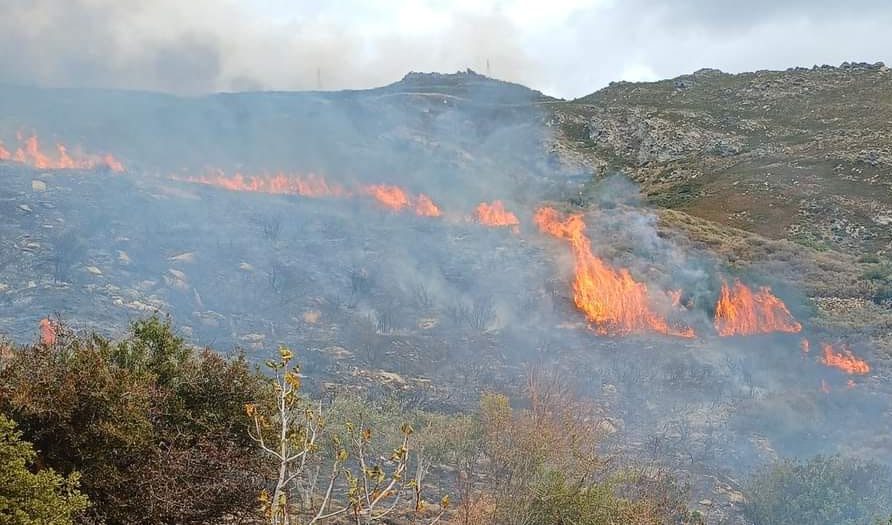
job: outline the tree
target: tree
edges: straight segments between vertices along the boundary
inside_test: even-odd
[[[68,525],[73,523],[73,518],[88,507],[88,498],[78,491],[79,474],[73,473],[66,477],[62,476],[50,469],[45,469],[32,472],[36,455],[31,445],[21,440],[21,433],[13,422],[0,413],[0,525]]]
[[[419,516],[425,510],[421,476],[407,480],[407,472],[410,466],[409,445],[414,429],[406,423],[400,427],[401,443],[386,461],[372,462],[369,451],[374,431],[362,423],[345,423],[345,435],[330,431],[327,421],[329,414],[323,403],[300,396],[301,378],[299,366],[290,364],[295,354],[286,347],[279,347],[279,360],[266,362],[272,373],[270,396],[266,402],[246,404],[245,410],[254,422],[250,435],[265,455],[272,459],[278,474],[271,495],[265,491],[260,494],[261,509],[272,525],[309,524],[324,523],[348,515],[358,524],[377,523],[389,516],[407,510]],[[448,499],[442,499],[439,512],[431,519],[430,524],[440,521],[448,505]],[[292,494],[299,493],[299,503],[292,503]],[[320,477],[321,471],[328,473]]]

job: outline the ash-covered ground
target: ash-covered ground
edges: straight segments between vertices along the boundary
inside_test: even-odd
[[[0,330],[20,343],[35,339],[40,319],[53,315],[76,327],[112,335],[122,332],[129,321],[157,312],[172,316],[179,330],[193,342],[226,351],[240,349],[260,363],[282,343],[295,348],[315,389],[334,382],[377,393],[396,394],[407,403],[448,411],[469,406],[487,389],[519,393],[530,370],[549,372],[601,407],[605,451],[667,465],[688,476],[698,497],[711,497],[715,516],[732,515],[741,498],[736,482],[747,470],[777,456],[843,452],[879,459],[892,457],[889,375],[868,335],[811,322],[812,308],[804,293],[782,277],[735,268],[677,231],[667,231],[638,199],[636,187],[615,176],[586,189],[587,201],[577,199],[592,177],[554,154],[545,98],[517,87],[498,87],[475,76],[409,77],[400,84],[370,92],[334,95],[256,94],[192,100],[129,94],[109,111],[83,109],[84,92],[51,92],[45,105],[57,109],[58,126],[33,102],[9,109],[7,124],[39,126],[40,136],[69,136],[122,158],[128,170],[43,170],[13,162],[0,162]],[[665,297],[656,301],[672,320],[696,331],[694,339],[649,332],[597,335],[572,300],[573,261],[568,243],[539,232],[531,217],[543,203],[584,215],[593,253],[645,283],[653,297],[683,289],[682,306],[670,312]],[[232,190],[184,180],[211,167],[231,173],[316,173],[340,184],[394,184],[430,196],[443,212],[434,218],[388,209],[373,199],[304,196]],[[755,285],[771,285],[802,325],[802,332],[719,338],[711,323],[722,280],[737,277]],[[821,363],[819,342],[846,343],[873,366],[868,374],[851,376]],[[476,204],[497,199],[520,218],[518,227],[489,227],[472,219]],[[66,96],[79,99],[78,107],[65,109]],[[813,341],[810,353],[801,351],[803,337]]]

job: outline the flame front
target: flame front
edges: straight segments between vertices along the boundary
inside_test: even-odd
[[[437,217],[441,215],[441,211],[431,198],[424,194],[419,194],[415,201],[415,213],[420,216]]]
[[[371,185],[366,187],[366,192],[376,200],[381,205],[393,211],[399,211],[409,206],[409,198],[405,191],[396,186],[380,184],[382,185]]]
[[[349,195],[341,186],[329,184],[324,177],[313,174],[305,175],[292,175],[281,173],[265,176],[245,176],[239,173],[232,176],[226,176],[222,171],[216,170],[208,174],[196,177],[187,177],[183,181],[220,187],[231,191],[256,192],[274,194],[297,195],[307,197],[337,197]]]
[[[441,215],[441,211],[429,196],[421,193],[414,197],[400,187],[392,185],[367,185],[356,191],[350,191],[340,184],[328,182],[323,176],[315,174],[302,175],[281,173],[270,175],[255,175],[247,176],[237,172],[232,176],[227,175],[221,170],[213,170],[205,175],[189,177],[173,177],[177,180],[192,183],[210,185],[231,191],[250,192],[285,195],[294,195],[311,198],[344,198],[365,195],[369,196],[386,208],[393,211],[401,211],[411,208],[418,216],[437,217]]]
[[[124,166],[120,161],[110,154],[102,156],[79,154],[71,154],[66,146],[61,144],[56,145],[56,156],[51,156],[43,152],[36,134],[22,140],[21,133],[18,140],[23,143],[11,154],[0,142],[0,161],[10,161],[26,165],[37,169],[58,170],[72,169],[89,170],[100,168],[106,168],[114,172],[124,172]]]
[[[478,223],[489,226],[496,227],[515,226],[519,225],[519,220],[515,214],[506,210],[501,200],[496,200],[491,203],[482,202],[476,208],[474,214],[474,218]]]
[[[733,287],[729,287],[727,282],[723,282],[721,294],[716,306],[714,325],[720,336],[749,335],[777,332],[797,333],[801,331],[801,324],[796,321],[783,302],[771,293],[770,287],[762,287],[755,293],[737,280]]]
[[[666,319],[650,309],[646,286],[634,280],[627,269],[615,270],[592,253],[590,240],[585,234],[586,225],[581,214],[574,214],[562,220],[557,211],[548,207],[537,209],[534,219],[540,230],[570,242],[575,262],[575,273],[573,285],[574,303],[584,313],[596,332],[603,335],[619,335],[641,330],[651,330],[666,334],[692,338],[695,334],[691,328],[678,329],[671,327]]]
[[[865,361],[855,356],[847,346],[843,345],[842,349],[838,352],[833,349],[832,345],[828,344],[822,344],[822,350],[823,354],[821,360],[824,365],[838,369],[850,375],[867,375],[870,371],[870,367]]]

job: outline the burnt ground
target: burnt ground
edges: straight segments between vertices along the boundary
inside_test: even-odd
[[[860,66],[729,75],[709,70],[653,84],[619,83],[577,101],[560,101],[471,73],[408,76],[401,82],[375,90],[335,93],[247,93],[188,98],[142,93],[0,87],[0,137],[9,145],[18,130],[35,131],[47,145],[56,140],[122,158],[129,173],[46,172],[0,162],[0,332],[21,343],[34,340],[39,319],[53,314],[83,330],[119,335],[129,321],[157,312],[171,315],[180,333],[196,344],[245,353],[260,363],[281,343],[296,348],[313,389],[335,383],[422,407],[449,411],[469,408],[485,389],[520,394],[529,370],[549,370],[601,406],[605,453],[670,467],[693,484],[693,499],[714,523],[741,523],[739,482],[751,468],[776,457],[842,452],[875,459],[891,458],[892,266],[890,262],[890,70]],[[689,307],[680,317],[701,335],[691,340],[652,335],[601,338],[588,329],[569,296],[571,260],[563,242],[535,233],[530,214],[544,200],[566,211],[585,212],[594,251],[657,290],[684,288]],[[261,173],[283,169],[320,173],[338,181],[393,183],[430,194],[445,210],[440,220],[385,212],[371,202],[238,193],[172,181],[169,173],[195,174],[208,167]],[[751,285],[770,285],[804,325],[803,334],[720,339],[713,335],[709,316],[722,279],[739,277]],[[847,342],[873,369],[847,389],[848,376],[818,363],[819,344]],[[476,203],[499,198],[522,219],[519,235],[466,221]],[[625,174],[639,186],[632,188],[602,180],[613,171]],[[810,355],[798,349],[803,335],[813,343]]]
[[[3,216],[0,318],[5,334],[19,341],[33,340],[39,318],[52,314],[79,328],[115,335],[131,320],[156,312],[172,315],[179,331],[193,342],[226,351],[241,350],[260,363],[281,343],[295,347],[315,390],[334,382],[375,395],[394,395],[408,405],[450,411],[473,407],[481,391],[499,390],[520,395],[530,370],[549,370],[601,407],[605,452],[672,467],[694,486],[694,499],[716,523],[738,518],[741,498],[737,481],[751,468],[777,456],[846,452],[873,457],[892,457],[892,443],[884,433],[891,423],[889,368],[881,363],[875,345],[857,329],[822,324],[806,298],[786,293],[811,340],[845,341],[876,366],[850,390],[843,374],[818,364],[816,355],[799,352],[800,334],[721,338],[711,335],[706,309],[692,313],[688,320],[702,336],[689,340],[653,335],[601,338],[588,329],[569,298],[568,252],[562,242],[539,235],[526,220],[519,234],[467,222],[459,212],[434,219],[383,211],[373,203],[231,192],[150,175],[44,172],[4,165],[0,212]],[[630,234],[625,217],[628,208],[591,209],[588,215],[597,250],[652,280],[671,279],[678,250],[691,259],[681,266],[704,268],[714,282],[723,264],[721,245],[711,258],[693,223],[656,236],[674,250],[670,255],[661,244],[644,256],[632,249],[644,233]],[[34,191],[33,180],[46,182],[46,191]],[[833,391],[820,393],[822,379]]]

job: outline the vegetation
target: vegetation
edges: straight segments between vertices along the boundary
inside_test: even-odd
[[[72,474],[65,478],[51,469],[44,469],[33,472],[36,454],[30,444],[21,440],[21,434],[13,422],[0,413],[0,525],[67,525],[73,523],[73,518],[87,508],[88,499],[78,491],[78,474]]]
[[[81,475],[81,486],[92,502],[90,519],[110,524],[167,523],[209,523],[226,516],[250,514],[255,507],[255,497],[264,485],[264,474],[252,443],[245,433],[247,422],[242,406],[257,397],[263,382],[241,357],[225,359],[209,351],[194,354],[172,331],[168,322],[153,318],[134,323],[128,336],[116,344],[99,336],[77,337],[61,327],[53,345],[41,344],[16,350],[0,372],[0,409],[18,423],[25,437],[38,447],[40,463],[69,476]]]
[[[394,397],[372,399],[353,393],[332,392],[324,396],[305,393],[293,351],[282,347],[263,375],[240,356],[225,358],[208,350],[196,352],[175,335],[168,321],[154,317],[134,323],[125,338],[115,342],[95,335],[79,336],[58,324],[53,342],[13,348],[0,359],[0,410],[3,414],[3,461],[11,462],[11,497],[2,492],[3,504],[32,519],[0,523],[176,523],[263,522],[272,524],[353,523],[529,524],[698,523],[698,518],[686,512],[686,490],[663,471],[606,459],[599,454],[597,406],[577,399],[558,377],[531,374],[522,399],[487,392],[474,410],[457,414],[435,413],[411,407]],[[28,501],[15,497],[20,486],[41,496]],[[55,510],[52,520],[38,513]],[[36,452],[19,439],[35,443]]]
[[[892,512],[892,470],[875,463],[837,456],[818,456],[807,461],[782,460],[769,465],[756,474],[750,481],[747,490],[746,514],[758,525],[795,525],[806,523],[817,525],[863,525],[876,523]]]

